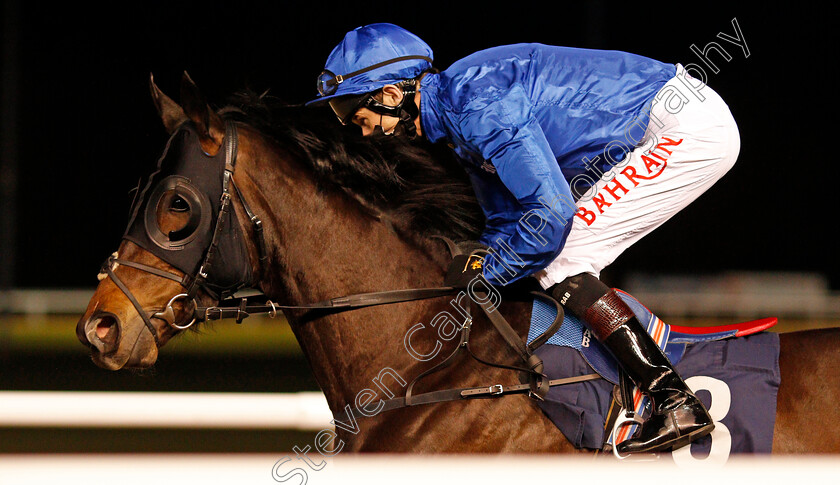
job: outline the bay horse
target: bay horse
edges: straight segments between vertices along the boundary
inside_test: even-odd
[[[214,111],[185,72],[180,105],[167,96],[150,80],[152,97],[167,131],[172,135],[189,123],[206,157],[225,151],[226,122],[234,124],[238,140],[231,195],[233,229],[241,233],[250,283],[274,301],[292,306],[344,295],[395,289],[440,286],[451,256],[437,234],[464,241],[479,235],[483,218],[462,170],[432,147],[414,146],[389,139],[369,140],[345,130],[320,109],[272,105],[267,97],[241,96],[226,109]],[[412,334],[411,347],[421,356],[443,349],[425,362],[406,351],[406,333],[451,306],[449,297],[368,307],[309,318],[303,309],[284,312],[335,417],[349,405],[370,406],[443,359],[459,341],[442,339],[440,333],[428,325]],[[93,362],[106,369],[153,366],[160,348],[184,330],[196,311],[183,295],[190,279],[178,268],[129,239],[124,239],[113,257],[100,274],[100,282],[76,328],[78,339],[90,348]],[[358,430],[336,429],[344,450],[354,452],[474,452],[578,453],[529,396],[520,395],[415,406],[375,414],[358,420]],[[781,334],[780,375],[773,453],[840,453],[840,434],[825,424],[833,421],[833,408],[840,395],[840,330],[829,329]],[[416,392],[514,382],[517,376],[508,369],[484,366],[474,360],[463,359],[420,382]],[[172,235],[187,226],[200,201],[170,194],[161,198],[155,213],[158,226]],[[531,306],[527,281],[505,287],[502,310],[522,340],[528,334]],[[486,360],[514,364],[516,357],[481,316],[476,314],[470,344]],[[198,303],[210,306],[233,290],[213,291],[203,287],[193,293]],[[262,225],[252,224],[257,215]]]

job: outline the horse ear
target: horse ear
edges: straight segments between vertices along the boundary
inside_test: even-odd
[[[161,118],[165,128],[169,134],[172,134],[182,122],[186,121],[188,118],[183,109],[176,103],[162,92],[154,82],[153,74],[150,73],[150,90],[153,101],[158,113]]]
[[[213,142],[217,147],[221,145],[225,132],[224,125],[221,119],[216,112],[212,110],[201,92],[185,70],[184,71],[181,84],[181,100],[186,114],[196,125],[204,143]]]

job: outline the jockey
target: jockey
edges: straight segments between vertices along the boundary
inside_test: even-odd
[[[527,276],[536,277],[543,288],[580,318],[616,359],[637,387],[653,400],[652,414],[633,437],[618,445],[620,453],[650,452],[678,448],[713,431],[713,420],[621,297],[598,279],[600,272],[626,249],[701,195],[730,169],[739,154],[740,136],[727,106],[711,88],[688,75],[681,65],[667,64],[629,53],[527,44],[496,47],[472,54],[440,72],[432,68],[433,52],[427,44],[411,33],[392,24],[373,24],[350,31],[330,55],[318,80],[319,97],[308,104],[328,103],[342,124],[356,123],[365,135],[376,133],[422,136],[432,142],[443,142],[454,150],[468,174],[486,218],[486,227],[479,241],[490,249],[480,272],[488,282],[501,286]]]

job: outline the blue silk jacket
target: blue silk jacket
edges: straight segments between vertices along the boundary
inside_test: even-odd
[[[492,249],[482,272],[489,282],[499,285],[509,283],[544,268],[559,255],[571,228],[575,201],[589,189],[611,165],[620,162],[643,136],[652,99],[667,81],[675,76],[676,66],[628,53],[530,44],[519,44],[483,50],[456,62],[442,73],[425,75],[421,83],[421,120],[423,133],[432,142],[445,141],[457,154],[469,175],[486,219],[486,228],[479,241]]]

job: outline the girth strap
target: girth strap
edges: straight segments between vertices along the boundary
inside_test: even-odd
[[[428,392],[412,396],[410,405],[406,403],[406,398],[402,397],[382,400],[383,406],[376,414],[388,411],[416,405],[456,401],[468,399],[487,398],[493,398],[508,395],[530,393],[530,384],[522,384],[507,386],[498,384],[485,387],[471,387]],[[601,379],[599,374],[587,374],[578,376],[547,381],[547,387],[551,387]],[[334,421],[341,421],[349,418],[348,411],[356,418],[363,417],[371,417],[371,413],[363,413],[358,408],[347,405],[342,412],[334,416]]]

